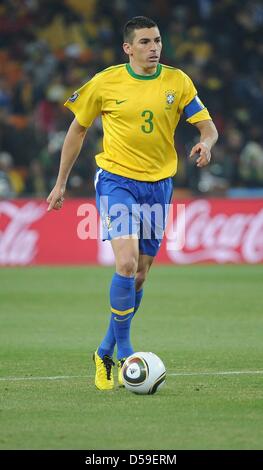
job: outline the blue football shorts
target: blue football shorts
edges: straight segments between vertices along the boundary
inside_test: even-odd
[[[100,215],[102,223],[102,239],[107,240],[132,235],[138,238],[140,253],[155,257],[162,242],[173,191],[173,187],[172,178],[163,179],[156,182],[144,182],[114,174],[100,168],[96,171],[94,182],[96,193],[96,205]]]

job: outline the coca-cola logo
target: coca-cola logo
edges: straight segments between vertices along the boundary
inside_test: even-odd
[[[179,264],[187,264],[200,262],[233,263],[263,263],[263,201],[225,201],[195,200],[185,204],[183,211],[177,211],[176,203],[166,230],[166,237],[163,242],[159,257],[159,262],[171,262]],[[44,263],[52,263],[57,253],[52,246],[52,241],[48,240],[46,234],[54,230],[54,223],[57,219],[57,214],[54,214],[54,221],[45,216],[46,212],[46,203],[42,201],[0,201],[0,265],[26,265],[33,262]],[[78,220],[75,216],[79,202],[72,203],[64,208],[63,216],[57,224],[56,235],[67,233],[67,226],[77,227]],[[83,251],[83,245],[79,246],[77,237],[70,236],[64,239],[64,244],[61,244],[61,253],[59,261],[68,261],[70,252],[70,263],[74,262],[74,254],[78,249]],[[99,264],[114,264],[114,257],[110,242],[102,242],[98,237],[97,260]],[[93,252],[92,262],[96,259]],[[84,251],[89,251],[88,244]],[[87,239],[85,243],[91,243]]]
[[[39,236],[38,230],[29,229],[30,225],[42,217],[45,212],[45,206],[34,202],[27,202],[24,206],[20,207],[9,201],[0,202],[0,218],[7,217],[8,221],[4,229],[0,230],[0,265],[25,265],[30,263],[35,258],[37,251],[37,243]]]
[[[180,224],[185,223],[185,242],[182,250],[174,250],[170,232],[174,229],[172,226],[168,227],[166,244],[167,254],[172,261],[179,264],[186,264],[209,261],[215,261],[219,263],[231,262],[236,263],[244,262],[251,263],[263,262],[263,208],[256,213],[247,213],[237,212],[229,215],[222,212],[212,215],[212,205],[210,201],[204,200],[195,200],[185,207],[184,219],[180,220],[180,214],[175,221],[180,232]]]

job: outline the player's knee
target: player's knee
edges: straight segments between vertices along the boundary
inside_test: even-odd
[[[121,275],[126,276],[130,276],[135,275],[135,274],[137,270],[137,266],[138,262],[135,256],[129,256],[131,257],[119,259],[117,263],[117,270]]]

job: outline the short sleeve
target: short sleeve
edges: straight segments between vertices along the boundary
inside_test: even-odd
[[[98,80],[97,81],[95,77],[88,82],[79,89],[75,91],[71,97],[66,101],[64,105],[71,110],[74,114],[79,124],[84,127],[90,127],[94,119],[100,114],[101,110],[101,106],[102,100],[100,94],[100,88]]]
[[[182,87],[183,85],[183,91],[180,102],[180,110],[183,112],[185,108],[192,100],[197,94],[197,91],[192,81],[188,75],[181,71],[182,76],[183,80]]]
[[[210,115],[207,109],[197,95],[197,91],[192,81],[189,76],[183,72],[184,82],[182,98],[180,104],[181,112],[184,112],[187,122],[193,124],[203,120],[207,120],[211,119]]]

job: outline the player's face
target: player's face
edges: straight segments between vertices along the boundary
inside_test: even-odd
[[[154,27],[152,28],[147,28],[139,29],[134,31],[134,37],[132,43],[124,43],[124,49],[127,54],[132,58],[133,62],[140,66],[144,68],[151,68],[156,67],[159,62],[162,48],[160,33],[158,27]]]

